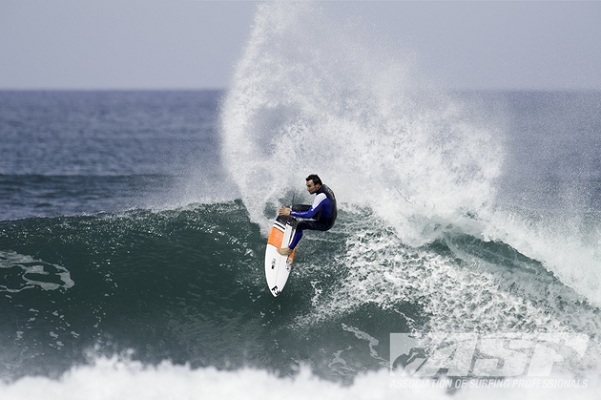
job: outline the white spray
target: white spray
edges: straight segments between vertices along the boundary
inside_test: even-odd
[[[263,225],[266,221],[265,210],[267,205],[276,206],[283,188],[301,188],[308,173],[317,173],[334,189],[341,205],[368,206],[391,225],[406,244],[419,245],[431,241],[436,227],[466,219],[466,215],[481,214],[491,206],[495,196],[493,182],[499,173],[503,155],[498,133],[478,126],[466,108],[435,89],[420,76],[414,67],[411,55],[404,55],[385,47],[380,40],[374,40],[356,25],[336,20],[317,4],[279,2],[263,4],[259,7],[247,48],[237,68],[222,114],[223,158],[253,220]]]

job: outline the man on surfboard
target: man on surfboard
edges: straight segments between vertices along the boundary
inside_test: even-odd
[[[327,231],[333,226],[337,216],[337,205],[335,196],[333,192],[329,187],[322,183],[318,175],[312,174],[306,178],[306,185],[307,189],[310,194],[317,194],[311,206],[297,207],[293,206],[293,208],[283,207],[279,209],[278,215],[283,216],[290,216],[302,219],[297,225],[295,234],[291,242],[288,247],[278,249],[278,253],[282,255],[290,255],[301,239],[304,230],[312,230]]]

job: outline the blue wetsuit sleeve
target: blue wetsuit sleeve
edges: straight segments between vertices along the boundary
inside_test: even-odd
[[[330,201],[324,194],[320,193],[316,197],[311,207],[308,211],[300,212],[302,211],[291,211],[290,214],[291,216],[301,218],[313,218],[320,210],[326,203]]]

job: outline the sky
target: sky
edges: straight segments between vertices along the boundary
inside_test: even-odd
[[[250,32],[257,1],[154,0],[0,0],[0,89],[225,89],[229,86],[236,63],[241,56]],[[442,86],[454,89],[601,90],[601,1],[519,1],[329,1],[321,3],[330,12],[343,18],[358,17],[370,29],[402,49],[409,49],[415,54],[424,73]]]

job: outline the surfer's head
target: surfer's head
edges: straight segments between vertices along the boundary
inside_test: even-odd
[[[314,174],[310,174],[306,179],[306,183],[307,189],[311,195],[315,193],[320,189],[322,184],[321,180],[318,175]]]
[[[318,185],[322,185],[322,182],[318,175],[314,174],[310,174],[306,179],[306,181],[313,181],[314,184]]]

